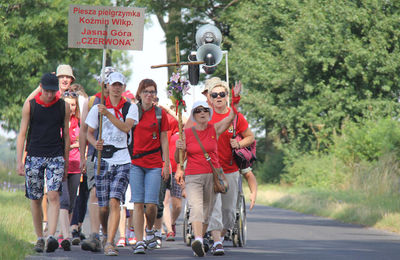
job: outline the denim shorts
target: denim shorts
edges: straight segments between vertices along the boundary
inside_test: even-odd
[[[130,171],[130,183],[132,194],[131,198],[131,202],[137,203],[154,204],[158,204],[159,200],[159,196],[161,179],[161,168],[148,168],[140,167],[133,164]]]
[[[44,175],[46,175],[47,191],[61,191],[62,180],[64,173],[64,159],[62,156],[54,157],[43,157],[27,156],[25,162],[25,185],[26,189],[25,196],[32,200],[37,200],[43,197],[44,191]]]
[[[100,169],[100,175],[95,173],[96,191],[96,196],[98,199],[98,203],[99,207],[105,207],[109,205],[109,200],[112,198],[118,199],[122,204],[124,203],[125,195],[126,190],[129,183],[129,172],[131,167],[131,163],[119,165],[109,165],[105,160],[101,160]],[[96,161],[95,169],[97,169],[97,163]]]

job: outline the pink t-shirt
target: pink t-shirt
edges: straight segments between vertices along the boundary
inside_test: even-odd
[[[189,175],[202,174],[212,173],[212,169],[210,165],[207,161],[201,148],[191,128],[187,128],[189,129],[185,129],[186,144],[187,154],[187,163],[185,171],[185,175]],[[208,124],[206,129],[201,131],[196,131],[207,153],[210,155],[212,164],[215,168],[219,168],[220,164],[218,158],[218,149],[216,132],[213,124]]]
[[[80,158],[79,147],[75,147],[77,148],[70,149],[69,156],[69,160],[68,173],[71,174],[76,174],[80,173]],[[79,137],[79,133],[80,129],[78,124],[75,124],[75,127],[71,128],[70,126],[69,130],[70,140],[70,144],[74,144]]]

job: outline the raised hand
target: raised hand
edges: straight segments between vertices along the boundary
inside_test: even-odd
[[[232,89],[233,89],[233,93],[234,97],[235,97],[239,96],[242,89],[242,84],[240,80],[239,81],[235,81],[235,84]]]

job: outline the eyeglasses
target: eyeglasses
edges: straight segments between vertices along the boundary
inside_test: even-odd
[[[154,95],[158,93],[155,91],[148,91],[146,90],[141,92],[145,95]]]
[[[71,92],[67,91],[63,93],[63,96],[66,97],[78,97],[78,94],[74,92]]]
[[[210,111],[210,109],[208,108],[200,107],[202,108],[198,107],[193,110],[193,114],[201,113],[202,112],[206,112],[206,113]]]
[[[217,98],[218,96],[218,95],[222,98],[224,98],[226,96],[226,92],[222,92],[216,93],[218,92],[214,92],[209,95],[213,98]]]

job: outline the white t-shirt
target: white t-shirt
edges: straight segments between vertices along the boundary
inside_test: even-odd
[[[112,145],[117,148],[121,148],[126,147],[126,149],[122,149],[115,152],[111,158],[103,159],[108,163],[114,165],[126,164],[132,162],[127,147],[127,133],[124,132],[118,129],[107,117],[103,116],[102,129],[102,138],[104,141],[104,145]],[[90,110],[86,119],[85,123],[90,127],[97,130],[99,124],[98,107],[96,103]],[[136,125],[138,121],[138,108],[136,104],[131,104],[126,117],[134,120]],[[108,111],[115,115],[114,109],[109,107]],[[123,117],[119,120],[123,121]],[[123,109],[120,109],[121,114]]]

